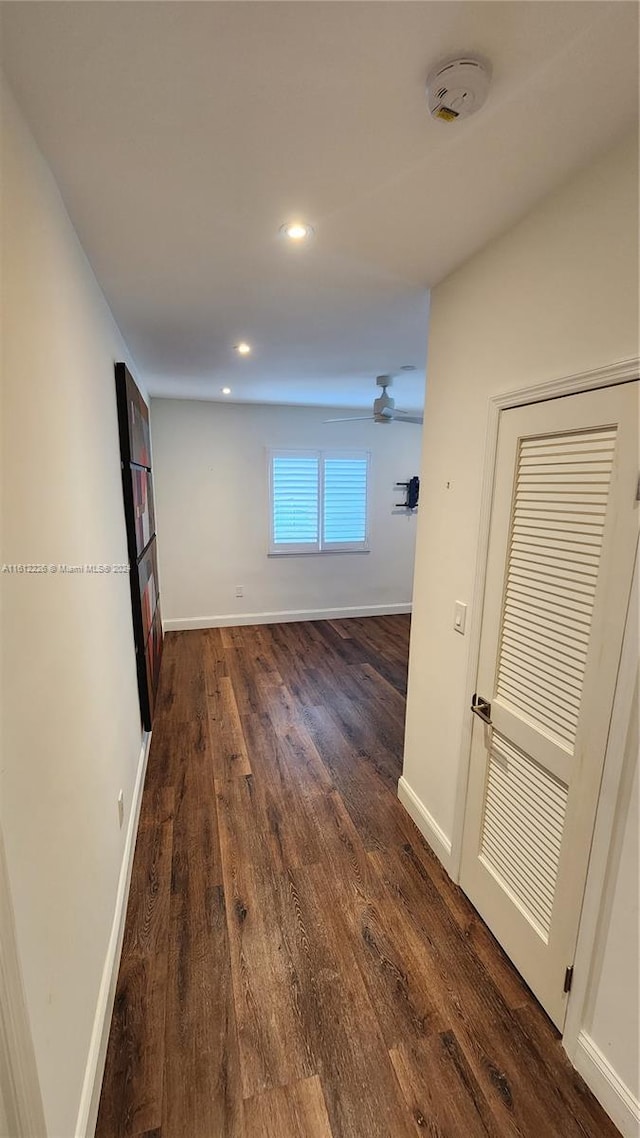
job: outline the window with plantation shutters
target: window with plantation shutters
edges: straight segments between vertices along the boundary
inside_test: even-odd
[[[270,554],[357,552],[368,550],[368,506],[369,452],[335,452],[290,450],[269,452],[270,505],[270,541],[269,550]]]

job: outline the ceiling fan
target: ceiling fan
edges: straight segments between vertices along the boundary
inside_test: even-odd
[[[382,394],[373,401],[373,414],[365,416],[354,416],[325,420],[324,423],[371,420],[380,423],[388,423],[394,421],[408,423],[423,424],[423,415],[413,415],[395,408],[395,401],[387,392],[387,388],[392,385],[393,379],[392,375],[381,375],[376,377],[376,384],[382,388]]]

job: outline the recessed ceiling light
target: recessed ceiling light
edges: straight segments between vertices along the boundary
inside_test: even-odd
[[[231,394],[231,388],[230,388],[226,386],[221,389],[222,394],[227,395]]]
[[[241,341],[235,347],[237,352],[242,355],[248,355],[251,351],[251,346],[247,342]]]
[[[294,221],[283,224],[279,231],[286,237],[293,242],[298,243],[310,238],[314,232],[312,226],[299,221]]]
[[[415,365],[408,364],[404,364],[406,365],[401,365],[401,366],[400,370],[404,372],[409,372],[417,370]]]

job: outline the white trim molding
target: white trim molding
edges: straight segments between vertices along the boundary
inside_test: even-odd
[[[113,920],[97,1002],[74,1138],[93,1138],[96,1124],[109,1034],[122,948],[127,907],[141,804],[151,738],[151,731],[143,735],[117,890]]]
[[[501,411],[511,408],[636,380],[640,374],[640,358],[633,357],[601,368],[555,379],[493,396],[489,400],[487,417],[485,458],[479,514],[477,554],[469,634],[469,650],[464,695],[460,752],[452,837],[451,874],[455,882],[459,881],[471,746],[471,716],[468,711],[472,694],[475,690],[478,670],[491,511],[499,425]]]
[[[578,1037],[577,1046],[573,1062],[577,1070],[620,1131],[624,1138],[638,1138],[640,1131],[640,1102],[621,1079],[599,1048],[587,1032],[581,1031]]]
[[[593,974],[592,961],[597,958],[599,946],[607,932],[609,904],[615,887],[615,875],[624,833],[626,814],[636,762],[635,747],[628,744],[629,725],[632,721],[638,681],[638,639],[640,592],[638,557],[636,552],[636,562],[621,656],[588,872],[574,961],[574,980],[569,999],[562,1043],[571,1061],[578,1067],[578,1053],[584,1049],[583,1025],[589,1022],[589,1008],[597,981]],[[599,1098],[599,1091],[585,1074],[586,1080]]]
[[[399,603],[312,610],[290,610],[271,612],[229,614],[187,618],[176,618],[165,620],[163,626],[165,632],[246,625],[270,624],[339,619],[358,617],[380,616],[410,613],[412,609],[411,601]]]
[[[418,829],[443,865],[450,873],[452,843],[403,776],[399,778],[397,796],[415,823]]]

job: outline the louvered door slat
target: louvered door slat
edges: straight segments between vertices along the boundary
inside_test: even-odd
[[[612,427],[608,430],[604,428],[597,431],[598,438],[594,438],[594,431],[578,431],[527,439],[526,454],[536,453],[542,450],[552,452],[559,447],[566,453],[571,453],[578,448],[587,448],[590,453],[602,446],[612,450],[616,436],[616,428]]]
[[[571,515],[567,514],[558,516],[558,512],[550,511],[541,506],[533,506],[529,508],[524,507],[519,511],[517,524],[530,525],[537,527],[543,524],[548,527],[552,527],[568,533],[572,532],[584,533],[585,538],[594,533],[601,537],[601,530],[599,518],[592,518],[588,512],[583,512],[578,515]]]
[[[553,902],[553,883],[541,884],[539,851],[530,844],[532,836],[531,830],[526,832],[526,842],[522,842],[522,853],[517,869],[511,865],[512,853],[507,836],[504,831],[502,814],[497,812],[497,803],[487,808],[484,857],[506,879],[511,878],[510,884],[521,901],[524,901],[539,919],[536,909],[543,909],[547,922],[551,913]],[[548,872],[553,869],[553,862],[548,858],[544,867]]]
[[[524,538],[534,538],[540,541],[551,541],[575,543],[584,546],[601,546],[602,540],[600,533],[582,526],[568,527],[561,523],[548,521],[545,526],[539,521],[533,525],[530,519],[524,519],[514,523],[514,533]]]
[[[513,664],[520,667],[524,676],[528,679],[538,682],[548,676],[551,682],[557,685],[572,687],[579,691],[579,685],[571,675],[557,667],[555,661],[545,660],[542,664],[522,652],[514,655],[510,648],[507,652],[503,644],[503,655],[510,658]],[[548,683],[549,679],[544,681]]]
[[[549,592],[561,598],[564,594],[579,596],[584,593],[581,599],[591,598],[593,591],[593,587],[590,583],[571,577],[564,577],[560,574],[552,574],[540,567],[535,573],[531,573],[527,567],[511,563],[510,570],[509,587],[512,582],[519,582],[526,588],[544,588]]]
[[[564,744],[574,745],[601,552],[602,532],[614,454],[615,432],[609,429],[543,440],[526,438],[520,442],[505,593],[502,642],[509,651],[498,656],[497,694],[561,738]],[[572,548],[560,549],[558,540],[550,536],[546,520],[536,529],[529,508],[555,502],[560,513],[572,509],[577,502],[589,515],[588,544],[580,545],[581,521],[574,518],[571,526]],[[553,590],[554,603],[545,610],[528,602],[527,595],[535,588]],[[550,655],[558,654],[571,682],[567,686],[544,665]],[[520,641],[527,643],[530,665],[526,670],[520,668],[516,652]],[[556,461],[545,467],[539,464],[540,455],[551,453]],[[526,511],[527,541],[521,538],[522,510]],[[580,612],[567,592],[582,595]],[[594,475],[585,459],[597,459],[598,470]],[[537,673],[536,682],[531,679],[531,670]],[[512,587],[521,599],[515,600]]]
[[[506,639],[513,643],[517,643],[521,640],[532,648],[539,648],[543,653],[556,652],[568,663],[574,660],[576,669],[584,663],[585,652],[583,648],[558,632],[553,635],[520,619],[516,622],[511,621],[507,613],[504,620],[503,633]]]
[[[556,706],[545,704],[539,694],[530,690],[505,685],[502,700],[507,707],[521,714],[527,721],[532,723],[539,728],[544,727],[552,738],[560,741],[565,748],[570,748],[571,743],[577,722],[577,716],[569,717],[567,713],[562,714]]]
[[[536,582],[528,586],[514,578],[509,585],[507,596],[526,599],[534,606],[541,607],[546,611],[550,608],[564,611],[565,607],[574,611],[577,618],[585,616],[590,619],[591,606],[589,598],[582,595],[573,596],[564,590],[562,598],[548,590],[540,583]]]
[[[528,896],[529,903],[542,903],[550,915],[553,903],[553,877],[560,846],[543,852],[537,839],[540,835],[529,827],[526,831],[526,841],[523,845],[521,858],[517,870],[521,886]],[[509,865],[512,854],[503,825],[503,803],[498,801],[497,792],[496,796],[487,807],[486,818],[487,838],[490,838],[492,859],[497,863],[501,861],[503,872]],[[515,800],[510,796],[510,801],[515,805]],[[544,879],[540,868],[547,875]],[[485,847],[488,853],[489,841]]]
[[[538,481],[522,481],[518,489],[517,499],[526,509],[528,504],[536,504],[541,507],[548,506],[555,510],[559,508],[566,509],[568,513],[572,513],[577,505],[579,511],[588,513],[600,511],[602,507],[606,508],[607,486],[605,482],[590,483],[586,478],[564,483],[554,475],[555,487],[551,488],[541,477]],[[586,511],[581,508],[587,506]]]
[[[550,775],[495,731],[489,766],[482,833],[481,858],[494,874],[498,876],[531,921],[543,939],[547,939],[550,926],[566,805],[566,789]],[[548,823],[544,829],[537,825],[537,820],[543,814]],[[550,810],[550,802],[554,804],[555,810]]]
[[[553,803],[535,790],[524,786],[518,786],[512,782],[510,786],[510,792],[518,808],[528,813],[538,809],[538,814],[541,818],[539,829],[545,836],[545,840],[559,849],[561,848],[561,827],[564,815],[564,810],[556,810]]]
[[[528,559],[553,559],[554,563],[570,561],[577,564],[592,565],[598,566],[600,553],[600,546],[595,543],[588,543],[572,540],[571,537],[561,536],[548,537],[543,534],[531,532],[523,534],[518,528],[513,535],[512,548]]]
[[[515,695],[517,702],[526,700],[528,709],[527,714],[531,718],[533,707],[539,708],[546,721],[553,724],[557,718],[574,725],[577,721],[577,714],[574,707],[575,694],[569,691],[564,699],[560,694],[555,692],[551,697],[543,679],[539,679],[528,676],[524,676],[517,681],[512,679],[505,687],[505,696],[509,697],[513,704]]]
[[[554,661],[574,678],[574,686],[580,689],[581,681],[576,664],[584,663],[584,653],[575,652],[565,645],[560,646],[558,641],[546,640],[539,636],[534,636],[527,630],[511,628],[506,624],[503,630],[503,643],[508,644],[511,653],[516,659],[525,654],[535,662],[539,657],[543,662]]]
[[[548,633],[551,639],[559,639],[562,644],[571,643],[578,649],[588,644],[589,634],[589,627],[583,622],[576,618],[572,619],[568,614],[550,610],[546,611],[532,608],[524,604],[519,604],[507,598],[507,602],[505,606],[505,621],[514,626],[523,625],[542,634]]]
[[[573,450],[557,448],[546,451],[535,451],[531,449],[522,459],[522,469],[527,472],[532,471],[554,469],[558,471],[573,471],[584,469],[597,473],[610,459],[613,449],[608,444],[601,447],[596,446],[591,450],[574,448]]]
[[[565,752],[571,749],[571,736],[575,728],[575,716],[567,706],[562,707],[547,702],[539,689],[527,683],[527,689],[506,686],[501,701],[501,706],[523,717],[538,730],[544,728],[548,736],[554,737]],[[527,712],[519,710],[526,701]]]
[[[555,848],[559,851],[561,844],[561,830],[566,804],[566,795],[559,782],[556,787],[560,793],[555,793],[556,785],[548,785],[548,779],[540,777],[539,768],[533,767],[533,777],[529,777],[530,772],[527,763],[522,763],[517,780],[509,776],[509,761],[500,753],[501,749],[498,747],[494,749],[494,761],[498,763],[505,777],[510,777],[510,792],[519,804],[518,808],[531,815],[533,807],[543,808],[538,811],[544,818],[544,822],[539,828],[544,837],[540,838],[546,848]]]
[[[575,540],[573,534],[565,532],[539,531],[514,527],[514,541],[524,548],[534,550],[552,550],[557,556],[568,557],[572,554],[576,554],[598,558],[601,544],[598,540]]]
[[[565,604],[561,604],[547,595],[533,592],[527,593],[511,587],[507,593],[506,601],[515,607],[522,606],[534,613],[535,612],[558,614],[558,619],[566,613]],[[577,624],[583,623],[589,625],[589,614],[587,606],[569,602],[567,606],[571,611]]]

